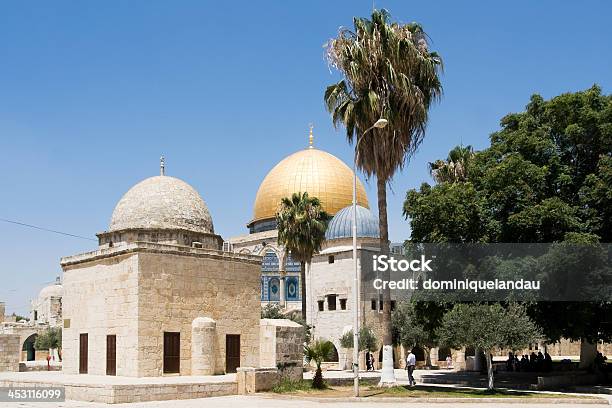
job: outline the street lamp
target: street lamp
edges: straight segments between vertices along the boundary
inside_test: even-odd
[[[359,274],[357,258],[357,199],[356,195],[357,185],[357,178],[356,171],[359,145],[369,131],[375,128],[382,129],[388,124],[388,120],[382,118],[378,120],[359,137],[355,146],[353,166],[353,190],[352,205],[353,209],[352,226],[353,254],[354,278],[354,314],[353,337],[353,362],[354,384],[354,393],[357,398],[359,395],[359,350],[358,346],[359,334],[359,309],[360,303],[359,298],[360,294],[359,289]]]

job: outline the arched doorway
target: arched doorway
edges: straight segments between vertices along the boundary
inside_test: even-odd
[[[34,344],[38,335],[36,334],[32,334],[25,340],[22,347],[22,351],[26,352],[26,361],[34,361],[35,359],[35,349]]]
[[[425,353],[423,348],[419,346],[415,346],[412,350],[416,358],[416,361],[425,361]]]
[[[438,361],[445,361],[448,356],[451,356],[451,349],[447,347],[443,347],[438,349]]]
[[[333,346],[332,352],[330,356],[326,361],[327,362],[335,362],[335,363],[339,362],[339,357],[338,352],[336,347],[332,342],[332,348]]]

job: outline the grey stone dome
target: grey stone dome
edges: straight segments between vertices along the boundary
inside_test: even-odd
[[[214,233],[212,218],[204,201],[197,191],[187,183],[177,178],[163,175],[148,178],[135,185],[120,199],[113,212],[109,228],[110,231],[133,229],[182,229],[200,233]]]
[[[40,300],[52,297],[63,297],[63,286],[60,284],[53,284],[43,288],[39,293],[38,298]]]
[[[351,238],[352,234],[353,206],[351,205],[340,210],[332,219],[328,225],[325,236],[326,240],[346,238]],[[357,237],[362,238],[366,237],[375,238],[379,238],[379,223],[375,216],[367,208],[357,205]]]

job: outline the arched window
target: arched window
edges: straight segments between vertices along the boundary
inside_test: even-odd
[[[274,289],[271,285],[273,278],[278,277],[279,265],[279,258],[273,250],[269,249],[265,253],[262,260],[261,269],[262,274],[261,279],[261,300],[264,301],[279,300],[280,296],[280,287],[277,279]],[[273,291],[276,295],[276,300],[271,297]]]
[[[269,280],[268,287],[268,293],[269,299],[267,300],[274,301],[279,301],[280,299],[280,282],[278,278],[273,278]]]
[[[286,300],[292,301],[296,301],[300,300],[300,296],[299,283],[298,277],[286,277]]]

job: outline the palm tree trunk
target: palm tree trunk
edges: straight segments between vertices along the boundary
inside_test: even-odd
[[[383,363],[380,385],[395,385],[396,381],[394,373],[392,337],[391,314],[391,307],[390,290],[387,286],[383,291],[383,306],[382,323],[383,345]],[[386,190],[386,180],[379,178],[377,180],[378,205],[379,219],[379,228],[381,255],[389,255],[389,249]],[[389,271],[384,272],[383,280],[389,280],[390,276]]]
[[[306,321],[306,268],[306,264],[303,260],[300,263],[301,271],[300,269],[301,289],[301,301],[302,307],[301,314],[304,321]]]

